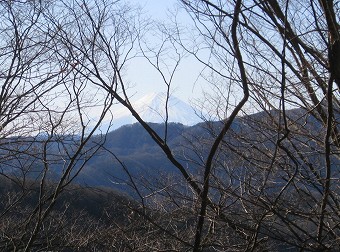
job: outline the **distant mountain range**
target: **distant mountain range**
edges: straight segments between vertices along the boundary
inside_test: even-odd
[[[132,101],[132,105],[142,118],[144,121],[154,123],[164,123],[166,120],[166,93],[152,93],[144,96],[137,100]],[[184,125],[191,126],[200,122],[201,120],[197,115],[195,111],[192,106],[176,97],[171,95],[168,100],[167,106],[168,118],[168,122],[173,122],[180,123]],[[120,107],[113,110],[113,119],[111,129],[113,130],[118,128],[124,125],[132,124],[136,122],[136,121],[126,107]]]
[[[139,123],[125,125],[108,133],[104,146],[110,153],[104,151],[94,156],[90,161],[77,179],[78,183],[93,186],[106,186],[124,191],[131,195],[131,186],[127,183],[130,175],[139,181],[146,178],[154,184],[161,183],[160,180],[175,176],[177,185],[183,180],[178,171]],[[202,175],[202,165],[207,156],[214,139],[223,125],[222,121],[203,122],[190,126],[179,123],[168,123],[167,128],[167,143],[170,147],[173,154],[191,174],[198,177]],[[224,139],[227,147],[219,154],[219,158],[225,159],[240,174],[246,164],[239,161],[239,156],[232,150],[236,145],[241,151],[238,155],[242,155],[247,152],[253,159],[253,155],[259,158],[262,154],[249,147],[258,145],[265,146],[270,150],[275,147],[272,139],[277,136],[276,128],[272,126],[272,122],[268,114],[262,112],[255,114],[236,118]],[[306,130],[315,133],[315,137],[319,136],[320,124],[313,116],[305,116],[305,111],[300,109],[287,111],[287,115],[298,125],[303,123]],[[150,123],[151,128],[164,138],[164,123]],[[275,118],[279,116],[278,111],[270,111],[271,116]],[[319,158],[317,153],[310,157],[311,161]],[[300,140],[294,140],[298,145]],[[295,139],[303,138],[302,135]],[[248,143],[245,139],[253,142]]]
[[[139,123],[133,123],[121,127],[108,133],[102,149],[91,158],[75,181],[82,185],[87,185],[96,187],[101,186],[109,187],[126,193],[135,197],[133,188],[129,181],[131,176],[141,183],[148,183],[142,186],[151,187],[169,178],[175,178],[176,185],[185,183],[178,170],[169,160],[157,144],[153,141],[151,137]],[[276,128],[271,126],[272,122],[268,114],[262,112],[255,114],[236,118],[224,139],[226,147],[217,157],[227,162],[239,173],[243,171],[244,162],[239,162],[239,156],[247,153],[252,159],[255,155],[258,159],[262,154],[257,153],[255,148],[249,146],[263,145],[271,151],[274,147],[273,139],[277,136]],[[202,174],[202,167],[214,139],[223,125],[219,120],[218,121],[204,122],[189,126],[181,123],[167,123],[167,143],[175,157],[194,176],[199,178]],[[304,125],[304,129],[309,132],[315,132],[314,137],[318,137],[321,127],[320,123],[313,116],[305,116],[305,111],[300,110],[287,111],[287,115],[299,125]],[[139,101],[140,109],[153,107],[148,102],[155,101],[153,108],[160,104],[160,97],[150,96]],[[60,176],[64,161],[57,159],[51,166],[50,174],[51,178]],[[165,132],[165,123],[149,123],[149,126],[163,139]],[[51,157],[59,155],[58,143],[50,143],[49,150]],[[33,162],[37,174],[43,166],[38,160]],[[11,167],[21,166],[14,160],[7,163],[10,172]],[[103,136],[98,135],[93,138],[93,143],[100,143]],[[66,145],[71,142],[68,148],[72,149],[72,143],[78,141],[67,141],[69,137],[65,136]],[[318,159],[318,155],[313,153],[310,158],[311,162]],[[297,138],[296,143],[305,142],[303,135]],[[278,111],[271,111],[271,117],[278,118]],[[153,118],[147,111],[153,111],[147,108],[143,116]],[[69,136],[70,139],[76,140],[77,136]],[[242,150],[239,154],[232,149]],[[123,112],[119,115],[118,110],[117,115],[127,116]],[[33,144],[38,148],[40,143]],[[312,148],[317,148],[317,145]]]

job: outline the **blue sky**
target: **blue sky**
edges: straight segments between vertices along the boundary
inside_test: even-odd
[[[151,66],[145,59],[136,59],[132,65],[127,70],[127,78],[136,93],[137,98],[152,92],[163,92],[167,90],[161,77]],[[192,59],[186,58],[182,60],[182,61],[174,77],[172,89],[175,96],[187,102],[200,96],[201,92],[201,88],[196,81],[200,70],[203,69],[201,65]],[[143,7],[144,13],[152,18],[161,22],[166,22],[169,20],[169,16],[168,10],[174,9],[178,4],[178,0],[129,0],[130,4],[137,4]]]
[[[130,0],[131,3],[137,3],[141,5],[149,14],[155,18],[163,19],[165,17],[164,13],[169,9],[173,8],[175,4],[179,3],[178,2],[177,0]]]

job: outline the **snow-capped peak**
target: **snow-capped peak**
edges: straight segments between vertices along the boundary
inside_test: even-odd
[[[181,123],[185,125],[193,125],[199,122],[200,118],[196,114],[193,108],[188,104],[174,96],[170,96],[167,102],[167,97],[166,93],[151,93],[146,95],[135,101],[131,102],[133,107],[139,114],[143,120],[147,122],[162,123],[166,122],[166,110],[168,113],[168,122],[176,122]],[[136,121],[131,114],[124,106],[118,109],[113,111],[114,120],[113,121],[113,127],[117,128],[125,124],[130,124],[136,122]]]

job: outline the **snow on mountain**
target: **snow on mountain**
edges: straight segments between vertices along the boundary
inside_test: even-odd
[[[147,122],[160,123],[164,123],[166,118],[166,112],[165,108],[166,100],[166,93],[151,93],[131,103],[135,109],[139,114],[143,120]],[[195,124],[201,121],[199,117],[196,114],[193,108],[188,104],[174,96],[170,96],[168,103],[168,122],[177,122],[186,125],[190,126]],[[125,107],[121,107],[112,111],[114,117],[112,124],[112,129],[115,129],[123,125],[135,123],[136,121],[132,116],[130,112]]]

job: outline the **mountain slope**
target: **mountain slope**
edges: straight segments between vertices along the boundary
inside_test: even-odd
[[[144,177],[154,182],[163,176],[180,175],[178,171],[139,123],[126,125],[109,133],[106,139],[105,147],[111,151],[115,155],[102,154],[94,157],[84,171],[83,175],[80,179],[80,183],[84,182],[93,185],[102,185],[109,186],[126,191],[123,187],[113,185],[112,181],[125,181],[128,177],[121,164],[125,165],[131,175],[138,179]],[[224,138],[216,158],[220,159],[224,166],[231,170],[234,176],[241,176],[242,172],[254,170],[254,164],[261,167],[268,162],[270,156],[275,149],[277,131],[273,121],[279,118],[278,111],[272,111],[268,114],[263,112],[236,118]],[[191,172],[199,177],[201,174],[204,161],[208,155],[214,139],[223,125],[222,121],[199,123],[193,126],[186,126],[176,123],[168,123],[167,143],[175,157]],[[307,142],[306,134],[313,132],[314,139],[324,139],[321,133],[322,126],[314,117],[306,115],[303,110],[298,109],[285,112],[290,119],[292,134],[292,143],[300,150],[310,154],[305,161],[299,159],[301,163],[309,161],[315,163],[320,162],[319,167],[323,166],[322,159],[318,153],[320,146],[313,141]],[[164,135],[164,124],[151,123],[150,125],[162,138]],[[222,171],[221,177],[225,176],[226,169]],[[118,156],[120,163],[115,159],[114,155]],[[108,179],[108,173],[113,176]],[[296,151],[292,148],[291,152]]]

